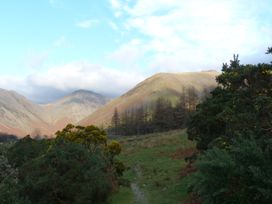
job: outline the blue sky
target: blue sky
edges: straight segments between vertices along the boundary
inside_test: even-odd
[[[223,62],[228,62],[233,53],[240,53],[241,63],[255,63],[272,61],[264,53],[267,47],[272,45],[272,0],[189,0],[80,0],[76,1],[66,0],[2,0],[0,7],[0,25],[1,29],[0,38],[0,87],[15,90],[25,95],[32,100],[40,102],[50,101],[75,89],[87,89],[110,95],[120,95],[145,78],[159,72],[173,72],[196,71],[211,69],[220,70]]]

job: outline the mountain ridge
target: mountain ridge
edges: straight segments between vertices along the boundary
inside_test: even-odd
[[[52,135],[56,131],[64,127],[68,123],[76,123],[92,112],[106,103],[110,99],[96,92],[85,90],[77,90],[66,96],[52,103],[46,104],[37,104],[29,100],[24,96],[14,91],[0,88],[0,132],[10,134],[14,134],[20,137],[29,134],[41,134]]]
[[[79,89],[53,102],[46,104],[36,104],[25,97],[13,91],[9,91],[4,89],[0,89],[0,132],[5,132],[11,134],[15,134],[21,137],[27,134],[39,134],[51,136],[58,130],[62,129],[69,123],[84,125],[91,125],[89,124],[109,126],[115,107],[121,112],[144,104],[150,104],[160,97],[165,97],[175,101],[185,88],[193,87],[200,95],[206,88],[215,87],[217,83],[215,79],[219,72],[213,71],[206,71],[204,72],[165,73],[158,73],[150,77],[139,83],[134,87],[119,97],[112,100],[100,94],[91,91]]]
[[[217,84],[215,79],[220,73],[216,71],[206,71],[204,72],[194,72],[172,73],[158,73],[150,77],[139,83],[133,88],[119,97],[111,101],[101,108],[97,110],[86,118],[79,122],[80,125],[87,125],[92,124],[105,126],[109,126],[115,107],[121,112],[134,107],[138,104],[148,104],[154,102],[157,98],[161,97],[176,98],[182,93],[183,88],[194,87],[198,93],[202,93],[206,88],[215,87]]]

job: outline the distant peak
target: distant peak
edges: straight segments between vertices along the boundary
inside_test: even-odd
[[[73,92],[72,91],[72,95],[77,94],[92,94],[99,95],[99,94],[89,90],[88,90],[81,89],[77,90]]]

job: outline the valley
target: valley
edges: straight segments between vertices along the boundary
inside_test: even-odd
[[[79,90],[74,92],[59,100],[49,104],[35,104],[23,96],[13,91],[9,91],[2,89],[0,91],[0,132],[8,134],[13,134],[19,137],[22,137],[29,134],[33,136],[41,135],[45,135],[52,137],[55,132],[63,128],[69,123],[76,123],[86,117],[109,101],[109,98],[93,92],[84,90]]]
[[[215,0],[157,0],[83,0],[79,1],[59,0],[16,0],[12,1],[1,1],[0,66],[0,204],[272,204],[272,11],[272,0],[253,1]]]
[[[116,107],[122,114],[122,112],[144,105],[152,105],[158,98],[162,97],[173,102],[177,101],[181,94],[188,89],[193,88],[200,98],[204,92],[208,92],[216,86],[215,78],[219,73],[215,71],[205,71],[201,72],[169,73],[160,73],[150,77],[138,84],[133,88],[119,97],[111,100],[110,98],[97,93],[85,90],[78,90],[56,101],[49,104],[35,104],[23,96],[13,91],[9,91],[2,89],[0,91],[0,132],[4,133],[17,135],[19,138],[29,134],[33,136],[41,135],[45,135],[49,137],[54,137],[54,133],[58,130],[60,130],[70,123],[86,126],[92,124],[105,127],[110,126],[112,116]]]

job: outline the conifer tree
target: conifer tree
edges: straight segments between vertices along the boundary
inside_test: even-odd
[[[120,120],[119,113],[117,107],[116,109],[115,107],[114,112],[112,119],[112,123],[113,133],[114,135],[118,135],[120,132]]]

